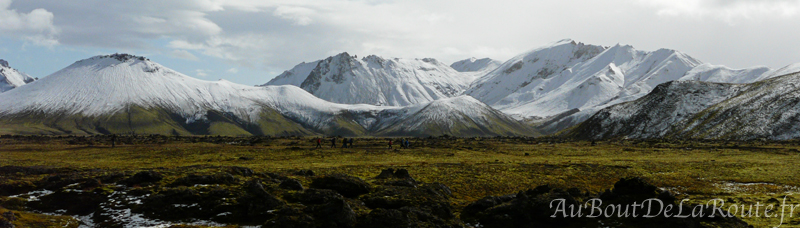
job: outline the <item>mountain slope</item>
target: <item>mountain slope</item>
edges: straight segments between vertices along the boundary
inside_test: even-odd
[[[635,101],[616,105],[602,110],[567,134],[575,138],[594,139],[616,138],[620,137],[639,138],[673,137],[686,138],[723,139],[753,139],[758,138],[781,139],[791,139],[800,137],[800,76],[800,72],[748,84],[730,84],[687,81],[666,83],[658,86],[653,92],[642,98]]]
[[[0,116],[4,117],[4,129],[22,133],[41,131],[56,133],[80,134],[111,133],[204,134],[255,134],[272,131],[265,124],[262,129],[250,125],[263,121],[263,114],[275,112],[275,108],[262,104],[256,97],[273,96],[275,92],[268,89],[243,86],[224,81],[214,82],[201,81],[181,74],[141,57],[114,54],[106,56],[98,56],[77,62],[43,79],[22,87],[0,94]],[[277,126],[282,126],[288,134],[306,134],[311,133],[292,121],[274,116],[270,120]]]
[[[617,45],[610,47],[587,45],[570,40],[563,40],[554,44],[528,52],[511,59],[497,69],[475,81],[466,93],[506,113],[530,123],[546,134],[554,133],[582,122],[600,110],[612,105],[635,100],[651,92],[657,85],[670,81],[693,80],[728,83],[748,83],[774,77],[778,75],[800,70],[800,66],[792,65],[776,70],[765,67],[757,67],[745,69],[734,69],[706,64],[683,53],[674,50],[662,49],[652,52],[637,50],[628,45]]]
[[[0,59],[0,93],[2,93],[18,87],[34,81],[35,79],[28,75],[10,67],[8,62],[4,60]]]
[[[500,66],[502,62],[488,58],[478,59],[474,58],[464,59],[466,60],[457,61],[449,66],[459,72],[488,72],[493,70]]]
[[[241,85],[222,80],[215,82],[203,81],[186,76],[142,57],[120,54],[95,57],[77,62],[43,79],[0,95],[0,133],[25,134],[103,134],[120,133],[198,135],[310,135],[319,134],[357,136],[372,135],[395,125],[386,123],[398,123],[410,118],[422,121],[442,121],[454,126],[467,125],[490,130],[482,132],[488,135],[506,135],[531,134],[528,128],[518,122],[504,123],[505,129],[497,129],[485,125],[498,123],[510,118],[479,102],[461,102],[462,108],[484,111],[471,115],[469,119],[443,119],[436,116],[419,116],[419,107],[385,107],[361,104],[357,105],[336,104],[318,98],[295,86],[271,86],[257,87]],[[459,131],[431,129],[439,126],[425,126],[393,131],[393,135],[415,134],[425,132],[440,132],[463,133]],[[429,109],[439,113],[448,113],[454,111],[443,106]],[[486,120],[474,126],[475,120]],[[463,131],[464,135],[475,133]]]
[[[402,106],[427,102],[459,95],[469,84],[473,77],[467,74],[462,74],[443,64],[433,59],[386,59],[373,55],[359,59],[346,53],[342,53],[323,60],[307,63],[303,63],[273,79],[264,85],[295,85],[322,99],[336,103],[353,104],[369,104],[385,106]]]
[[[460,97],[442,99],[425,104],[416,105],[402,109],[403,112],[413,113],[404,118],[393,121],[385,121],[379,124],[378,135],[395,136],[409,135],[422,136],[437,136],[441,135],[462,136],[485,136],[514,135],[533,136],[538,135],[532,129],[525,127],[515,120],[499,111],[492,108],[469,96],[458,96]]]

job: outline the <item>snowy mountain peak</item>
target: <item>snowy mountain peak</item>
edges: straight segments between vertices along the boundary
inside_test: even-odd
[[[564,44],[571,44],[575,45],[578,44],[574,40],[569,38],[565,38],[565,39],[560,40],[553,43],[549,46],[556,46]]]
[[[352,56],[347,52],[344,52],[340,53],[334,56],[334,57],[345,58],[351,58]]]
[[[353,104],[368,104],[388,106],[403,106],[427,102],[458,95],[465,90],[475,76],[463,74],[433,58],[415,59],[387,58],[371,55],[358,59],[345,52],[310,64],[300,64],[273,79],[265,85],[295,85],[325,100],[338,103]]]
[[[67,69],[91,67],[97,70],[108,68],[114,68],[120,71],[128,71],[121,74],[96,74],[101,75],[116,77],[119,77],[136,75],[140,72],[147,73],[155,73],[161,70],[166,70],[168,75],[176,75],[180,74],[157,63],[151,61],[147,58],[140,56],[125,54],[112,54],[110,55],[100,55],[78,61],[64,69],[62,71]]]
[[[550,81],[551,78],[572,72],[572,68],[587,61],[604,52],[605,48],[601,46],[583,44],[570,40],[563,40],[553,44],[518,55],[502,64],[495,70],[476,80],[466,93],[487,104],[502,108],[499,104],[504,103],[516,103],[534,100],[547,90],[557,90],[559,85],[568,82],[563,80]],[[500,101],[517,92],[533,92],[523,98],[516,98],[507,102]],[[601,68],[609,64],[605,63]]]
[[[10,67],[8,62],[4,60],[0,59],[0,93],[2,93],[32,82],[36,80],[34,78],[24,73]]]
[[[79,61],[95,60],[112,59],[116,60],[120,62],[127,62],[133,60],[145,61],[149,61],[150,60],[142,56],[138,56],[122,53],[114,53],[116,54],[106,55],[100,55],[92,57],[91,58]]]

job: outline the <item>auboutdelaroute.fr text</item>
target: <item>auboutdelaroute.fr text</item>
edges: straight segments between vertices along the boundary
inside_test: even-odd
[[[603,204],[603,200],[596,198],[590,199],[583,204],[568,204],[566,199],[555,199],[550,202],[550,209],[554,211],[550,218],[609,218],[613,217],[622,218],[654,218],[658,217],[673,218],[703,218],[701,217],[713,218],[718,216],[723,217],[733,217],[780,218],[780,224],[775,227],[780,227],[784,222],[786,218],[791,218],[796,211],[800,212],[800,204],[786,204],[786,197],[785,195],[781,204],[763,204],[759,202],[752,204],[726,204],[724,200],[718,198],[709,200],[704,204],[690,206],[683,204],[690,199],[683,199],[677,204],[672,204],[666,203],[657,198],[647,199],[641,202],[634,202],[630,204]]]

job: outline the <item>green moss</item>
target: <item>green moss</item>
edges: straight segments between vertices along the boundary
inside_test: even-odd
[[[33,213],[21,211],[11,211],[16,215],[17,220],[12,222],[16,227],[37,228],[64,227],[62,228],[75,228],[79,227],[80,223],[77,219],[69,216],[57,216]],[[4,208],[0,208],[0,214],[7,212],[8,210]]]

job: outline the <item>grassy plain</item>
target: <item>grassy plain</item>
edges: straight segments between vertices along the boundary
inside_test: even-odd
[[[312,170],[319,175],[342,173],[370,180],[386,168],[406,168],[418,181],[443,183],[451,188],[454,196],[453,203],[457,211],[473,201],[489,195],[504,195],[546,184],[561,188],[578,188],[595,194],[611,188],[622,177],[642,177],[654,185],[671,191],[693,203],[703,203],[710,199],[719,198],[735,204],[774,203],[787,198],[787,203],[800,204],[800,198],[791,194],[800,192],[800,147],[797,142],[768,142],[678,141],[603,141],[595,144],[583,141],[567,142],[543,138],[425,138],[411,139],[412,149],[399,149],[398,143],[393,144],[395,149],[388,149],[388,139],[372,138],[356,138],[354,148],[330,148],[330,140],[323,140],[323,149],[314,149],[315,144],[313,138],[266,138],[159,137],[143,140],[119,140],[115,148],[111,148],[108,140],[65,138],[0,138],[0,166],[38,166],[100,175],[104,173],[120,172],[131,173],[142,170],[161,170],[169,180],[182,176],[186,173],[214,173],[221,167],[236,166],[249,168],[257,172],[291,173],[297,170]],[[0,183],[24,185],[46,178],[47,174],[37,175],[15,175],[0,177]],[[780,218],[758,218],[754,216],[741,218],[755,227],[771,227],[780,224]],[[783,227],[800,226],[800,212],[795,212],[792,218],[785,218]],[[306,187],[311,179],[298,177]]]

